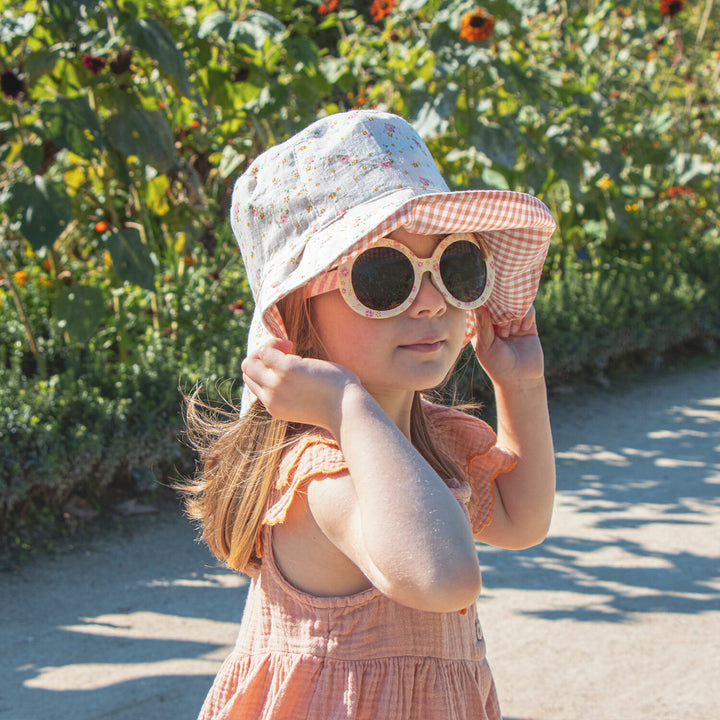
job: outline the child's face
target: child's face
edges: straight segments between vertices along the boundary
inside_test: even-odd
[[[400,315],[385,319],[371,319],[357,313],[346,304],[339,291],[333,291],[311,298],[310,309],[314,325],[330,360],[346,367],[356,374],[368,391],[376,397],[395,391],[409,393],[434,387],[443,381],[453,366],[464,344],[466,321],[466,311],[447,304],[441,294],[433,284],[430,275],[423,276],[420,290],[412,305]],[[398,230],[390,236],[401,242],[420,258],[430,257],[443,236],[425,236]]]

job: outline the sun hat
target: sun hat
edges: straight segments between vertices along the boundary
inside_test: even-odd
[[[287,337],[276,302],[344,260],[400,227],[417,234],[448,234],[458,232],[478,232],[489,247],[495,263],[495,285],[486,306],[495,325],[523,316],[534,301],[555,223],[548,208],[538,199],[525,193],[491,190],[450,191],[428,149],[414,128],[401,117],[379,110],[357,110],[321,118],[287,140],[261,153],[236,181],[232,197],[231,224],[245,264],[255,306],[248,339],[248,355],[271,337]]]

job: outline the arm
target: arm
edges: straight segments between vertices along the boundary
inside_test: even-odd
[[[555,488],[555,466],[544,376],[544,362],[533,309],[523,319],[504,326],[494,327],[482,307],[476,315],[477,332],[474,344],[478,358],[493,383],[496,398],[498,443],[516,453],[518,460],[513,470],[498,477],[495,483],[495,507],[492,521],[477,537],[484,542],[501,547],[519,549],[540,543],[547,535],[551,518]]]
[[[319,528],[337,550],[351,560],[376,588],[399,603],[426,610],[448,612],[472,605],[480,590],[480,573],[471,530],[460,505],[445,484],[351,373],[337,364],[291,356],[288,342],[274,340],[244,362],[244,380],[275,417],[329,428],[337,440],[350,470],[349,477],[311,483],[308,489],[308,507]]]

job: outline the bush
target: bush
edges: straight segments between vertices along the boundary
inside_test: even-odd
[[[717,25],[710,0],[700,3],[531,2],[489,0],[482,9],[469,0],[390,0],[371,2],[259,0],[231,5],[210,2],[45,0],[8,3],[0,0],[0,160],[0,313],[0,389],[7,417],[0,420],[0,530],[7,532],[49,508],[55,512],[73,492],[99,499],[113,480],[139,466],[162,466],[175,452],[179,384],[238,376],[251,300],[226,219],[232,181],[258,153],[321,115],[355,107],[382,107],[406,116],[426,139],[451,186],[526,190],[542,196],[559,222],[537,302],[551,377],[606,368],[628,353],[652,355],[680,342],[720,336],[717,297],[719,179]]]

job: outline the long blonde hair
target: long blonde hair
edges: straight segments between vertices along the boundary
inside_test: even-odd
[[[187,514],[200,523],[202,539],[213,554],[237,571],[249,572],[261,565],[256,543],[284,450],[301,436],[313,431],[312,427],[290,423],[272,417],[260,402],[255,402],[248,413],[240,417],[237,407],[230,405],[221,409],[202,398],[203,389],[197,386],[185,399],[185,416],[188,440],[198,453],[198,468],[194,478],[177,485],[184,498]],[[295,344],[294,352],[303,357],[326,358],[320,340],[313,326],[307,301],[299,290],[278,303],[289,339]],[[461,477],[460,471],[452,460],[436,447],[426,421],[421,394],[416,391],[411,410],[411,442],[441,477]]]

